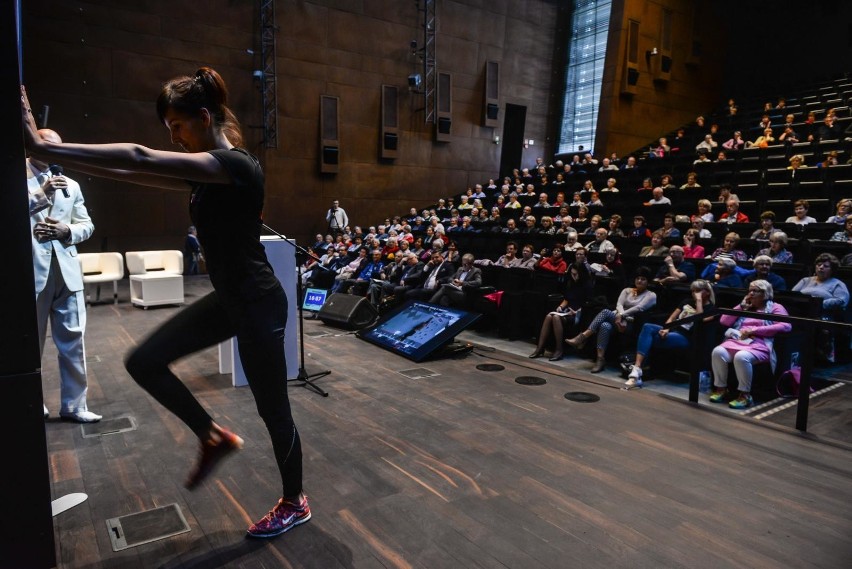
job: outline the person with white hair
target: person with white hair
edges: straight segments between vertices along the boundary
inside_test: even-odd
[[[754,364],[769,361],[774,372],[778,359],[773,348],[774,337],[781,332],[789,332],[792,328],[790,323],[770,320],[758,317],[730,315],[725,314],[720,319],[721,326],[728,328],[725,334],[725,340],[712,351],[711,358],[714,388],[708,399],[713,403],[722,403],[730,399],[728,406],[734,409],[744,409],[754,404],[751,392]],[[787,310],[780,304],[773,301],[774,293],[772,285],[764,280],[755,280],[749,285],[747,295],[733,310],[781,315],[788,315]],[[729,363],[733,363],[738,383],[738,392],[735,398],[731,399],[728,394]]]

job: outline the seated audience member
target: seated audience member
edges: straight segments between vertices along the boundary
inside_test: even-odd
[[[746,141],[742,137],[741,131],[735,131],[731,139],[723,143],[723,147],[729,150],[741,150],[745,147]]]
[[[509,194],[509,202],[505,206],[505,208],[510,209],[518,209],[522,208],[522,204],[518,200],[518,195],[515,191]]]
[[[695,266],[689,261],[685,261],[685,252],[683,247],[679,245],[673,245],[669,250],[669,254],[664,258],[664,263],[657,272],[654,282],[663,286],[669,286],[673,284],[682,284],[692,282],[695,278]]]
[[[536,263],[535,268],[539,270],[560,275],[564,274],[567,269],[567,264],[563,257],[563,247],[560,245],[556,245],[551,248],[550,255],[545,256],[545,250],[542,251],[541,259]]]
[[[679,187],[681,190],[696,189],[700,189],[701,185],[697,181],[697,175],[694,171],[687,174],[687,182]]]
[[[465,307],[467,303],[466,296],[469,291],[477,291],[482,285],[482,273],[480,268],[474,266],[474,256],[467,252],[462,258],[461,266],[452,276],[441,282],[440,288],[428,301],[433,304],[439,304],[447,306]]]
[[[652,192],[652,198],[648,201],[643,204],[647,206],[654,205],[671,205],[671,200],[663,195],[663,189],[659,187],[655,187]]]
[[[334,279],[334,284],[331,289],[331,292],[338,292],[347,280],[360,273],[369,261],[369,251],[365,246],[358,250],[357,256],[348,263],[339,269]]]
[[[612,161],[608,158],[603,158],[601,162],[601,166],[598,170],[599,172],[614,171],[618,171],[618,166],[612,163]]]
[[[322,234],[317,234],[315,237],[315,243],[311,246],[311,250],[317,255],[322,255],[326,251],[328,244]]]
[[[793,291],[822,299],[822,310],[821,319],[826,320],[842,320],[845,311],[850,299],[850,295],[847,284],[832,275],[839,269],[839,261],[835,256],[829,253],[822,253],[816,257],[814,276],[806,277],[802,279],[793,287]],[[834,362],[834,346],[833,335],[826,330],[819,332],[818,341],[818,355],[829,362]]]
[[[831,236],[830,240],[836,242],[845,242],[852,245],[852,214],[846,215],[846,217],[844,230],[836,232]]]
[[[747,148],[756,147],[761,148],[765,148],[770,145],[775,143],[775,137],[774,139],[772,128],[765,128],[762,135],[757,138],[754,142],[747,142],[746,145]]]
[[[736,223],[748,223],[749,219],[747,215],[739,211],[739,206],[740,204],[739,199],[732,197],[726,201],[726,211],[720,218],[719,222]]]
[[[603,263],[592,263],[590,266],[593,276],[597,276],[606,277],[615,280],[616,282],[623,283],[625,279],[625,272],[620,253],[615,247],[606,251],[605,260]]]
[[[677,189],[673,182],[672,176],[668,174],[661,175],[661,182],[660,186],[664,192]]]
[[[664,238],[661,230],[656,230],[651,235],[651,244],[642,248],[639,254],[639,257],[655,256],[668,256],[669,248],[663,245]]]
[[[570,217],[568,206],[563,206],[559,209],[559,213],[553,218],[553,223],[557,226],[561,224],[563,220],[567,220],[569,224],[573,222],[573,218]]]
[[[629,156],[624,164],[623,164],[621,169],[624,170],[634,169],[638,167],[636,159],[634,156]]]
[[[526,186],[526,192],[524,195],[531,197],[532,197],[536,196],[536,192],[535,185],[532,183],[528,183]]]
[[[712,162],[708,157],[706,153],[707,152],[701,152],[696,160],[694,160],[693,165],[698,164],[703,164],[712,163]],[[682,189],[687,189],[683,187],[682,185]]]
[[[582,201],[581,196],[581,195],[578,191],[573,194],[573,199],[569,206],[578,207],[584,206],[586,204]]]
[[[390,295],[394,288],[398,285],[402,275],[408,267],[406,261],[408,254],[399,253],[391,262],[387,263],[379,279],[372,279],[367,289],[367,296],[371,303],[376,307],[380,306],[385,295]]]
[[[364,296],[372,279],[381,279],[382,272],[384,269],[384,264],[382,260],[381,251],[375,248],[371,253],[370,261],[364,265],[354,279],[351,278],[344,281],[339,290],[358,296]]]
[[[620,190],[615,186],[617,182],[615,178],[608,178],[605,186],[600,192],[619,193]]]
[[[729,364],[733,362],[738,384],[738,395],[727,404],[733,409],[745,409],[753,404],[751,393],[754,364],[769,361],[774,372],[777,359],[773,346],[774,337],[781,332],[789,332],[793,327],[788,323],[752,317],[730,315],[723,315],[720,320],[721,325],[728,328],[725,334],[725,340],[712,351],[711,358],[714,381],[714,388],[709,397],[710,402],[721,403],[727,399]],[[788,315],[787,310],[780,304],[773,301],[774,293],[771,284],[763,280],[755,280],[749,286],[745,298],[733,309],[751,312],[760,312],[779,315]]]
[[[587,251],[591,253],[605,253],[609,250],[614,248],[613,243],[607,239],[608,233],[607,229],[603,227],[598,227],[594,233],[594,240],[586,245]]]
[[[589,213],[589,208],[585,205],[581,205],[578,209],[578,215],[574,222],[580,223],[584,223],[587,221]]]
[[[661,137],[658,142],[657,146],[651,148],[649,154],[649,158],[663,158],[667,156],[670,152],[671,148],[667,143],[666,137]]]
[[[737,266],[735,261],[729,258],[719,258],[715,265],[715,271],[713,279],[714,286],[718,288],[743,288],[742,279],[735,270]]]
[[[505,254],[501,256],[494,262],[488,259],[478,259],[474,261],[474,264],[478,266],[484,266],[497,265],[508,269],[517,258],[517,243],[513,241],[509,241],[506,245],[506,249]]]
[[[716,202],[722,203],[726,203],[730,198],[734,198],[739,199],[737,195],[732,193],[732,188],[731,184],[723,183],[719,187],[720,192]]]
[[[524,225],[520,229],[520,233],[525,234],[533,234],[538,232],[536,225],[536,219],[533,215],[529,215],[524,218]]]
[[[788,148],[797,143],[800,142],[799,136],[793,128],[794,127],[786,125],[783,127],[783,131],[778,138],[778,142],[784,143]]]
[[[476,184],[473,193],[471,197],[475,199],[483,199],[487,197],[486,193],[484,192],[482,184]],[[493,180],[489,180],[489,188],[493,187],[496,188],[494,185]]]
[[[753,262],[754,269],[748,273],[742,278],[743,286],[748,286],[753,280],[764,280],[770,283],[775,291],[787,291],[786,281],[776,273],[771,272],[771,268],[773,263],[772,258],[767,255],[760,255],[756,256]]]
[[[389,237],[385,243],[384,247],[381,249],[382,259],[383,262],[386,263],[393,261],[395,253],[399,250],[398,239],[395,237]]]
[[[706,199],[700,199],[697,203],[698,215],[703,221],[708,223],[712,223],[715,219],[713,213],[711,212],[712,206],[711,202]]]
[[[416,237],[412,245],[410,246],[409,251],[413,253],[419,257],[424,252],[423,245],[423,237]]]
[[[516,234],[520,232],[517,226],[517,222],[513,218],[509,218],[506,222],[506,226],[502,229],[502,233],[512,234]]]
[[[793,223],[799,225],[805,225],[811,223],[816,223],[816,219],[807,215],[810,205],[808,201],[803,199],[799,199],[794,204],[794,215],[787,218],[786,223]]]
[[[556,235],[556,228],[554,225],[552,217],[546,215],[541,218],[541,226],[538,231],[539,234],[548,235]]]
[[[539,194],[539,198],[537,202],[533,207],[538,208],[550,208],[551,204],[548,201],[548,194],[543,192]]]
[[[713,138],[711,134],[706,134],[703,139],[696,147],[696,152],[700,154],[703,151],[705,154],[713,151],[718,145],[718,144]]]
[[[439,252],[434,252],[429,260],[423,269],[422,277],[419,281],[418,285],[410,288],[405,293],[405,298],[425,301],[433,296],[438,290],[443,279],[450,277],[455,272],[455,266],[443,258]]]
[[[575,263],[581,264],[585,266],[590,275],[592,274],[591,266],[587,258],[587,253],[586,248],[582,246],[574,250],[575,258]]]
[[[723,150],[718,152],[717,157],[713,162],[715,163],[719,163],[724,162],[727,160],[727,153]]]
[[[639,335],[634,363],[629,366],[629,373],[625,386],[629,388],[643,386],[642,378],[643,372],[642,367],[647,361],[653,348],[676,349],[685,352],[691,347],[692,333],[695,327],[693,322],[668,328],[652,323],[645,323]],[[707,315],[703,322],[710,322],[715,312],[715,295],[712,287],[707,280],[694,280],[690,286],[690,298],[673,311],[665,323],[669,324],[699,314]],[[687,352],[686,357],[692,356]]]
[[[602,221],[602,217],[596,214],[591,217],[589,221],[589,226],[581,233],[582,235],[591,236],[595,234],[597,230],[601,225]]]
[[[816,164],[816,167],[822,168],[825,167],[837,166],[839,163],[838,156],[838,152],[835,150],[830,150],[825,156],[822,161]]]
[[[705,255],[704,247],[696,244],[698,238],[700,237],[699,230],[691,228],[683,235],[683,241],[684,257],[690,259],[703,259]]]
[[[569,227],[565,232],[566,239],[565,250],[568,251],[576,251],[576,250],[584,247],[578,240],[579,235],[577,231],[573,227]]]
[[[565,201],[565,193],[561,191],[557,193],[557,194],[552,207],[559,208],[566,208],[566,212],[568,205]]]
[[[769,247],[760,250],[757,255],[765,255],[770,257],[774,263],[783,264],[788,264],[793,263],[793,254],[786,249],[788,241],[788,236],[783,232],[779,230],[772,234],[769,239]]]
[[[827,140],[840,140],[843,138],[841,129],[838,124],[835,123],[835,116],[833,116],[827,111],[823,121],[824,122],[814,130],[813,134],[808,137],[808,140],[814,142],[819,142]]]
[[[461,254],[459,253],[457,244],[454,242],[450,242],[445,249],[447,249],[442,253],[442,257],[447,261],[451,263],[456,267],[460,265],[461,261]]]
[[[525,244],[522,249],[521,256],[513,261],[511,267],[515,268],[515,267],[524,269],[533,270],[537,261],[535,255],[533,246],[530,244]]]
[[[610,218],[608,225],[608,237],[618,237],[622,238],[625,237],[624,233],[620,227],[622,221],[622,217],[618,214],[613,214]]]
[[[443,257],[444,251],[444,243],[442,239],[434,238],[431,243],[429,247],[420,255],[420,260],[424,262],[428,262],[434,252],[439,252]]]
[[[710,258],[713,260],[717,260],[720,258],[729,258],[737,262],[748,261],[748,255],[743,251],[736,248],[740,238],[738,234],[734,232],[729,232],[724,238],[722,247],[718,248],[711,253]]]
[[[836,205],[836,212],[834,216],[829,217],[826,221],[828,223],[835,223],[839,225],[844,225],[848,220],[848,216],[852,211],[852,199],[845,198],[838,201]]]
[[[760,228],[754,231],[750,238],[759,241],[768,241],[772,234],[781,231],[773,226],[775,217],[774,211],[764,211],[760,216],[759,220],[760,224]]]
[[[638,239],[651,238],[651,232],[645,223],[645,217],[637,214],[633,219],[633,227],[628,234],[628,238]]]
[[[654,188],[653,183],[651,178],[648,177],[643,179],[642,186],[637,189],[637,192],[652,192]]]
[[[699,238],[708,239],[712,238],[711,232],[704,227],[705,222],[703,218],[696,215],[691,217],[691,229],[697,230]]]
[[[648,289],[648,280],[651,274],[647,267],[641,266],[637,269],[634,281],[634,286],[623,289],[617,301],[615,310],[605,309],[596,315],[587,330],[564,342],[579,351],[592,336],[597,336],[596,347],[596,360],[591,372],[598,373],[605,368],[605,353],[613,330],[623,333],[631,327],[636,314],[651,309],[656,303],[656,294]]]
[[[664,238],[677,238],[681,236],[681,232],[675,225],[675,215],[672,213],[666,213],[663,220],[664,224],[662,228]]]
[[[599,193],[595,190],[591,190],[589,200],[586,205],[590,207],[599,206],[597,207],[601,207],[604,205],[600,199]]]
[[[563,294],[563,299],[555,310],[549,313],[544,320],[539,334],[536,350],[528,357],[535,358],[543,356],[552,337],[554,347],[550,361],[560,360],[563,356],[563,344],[565,329],[577,325],[580,319],[582,307],[590,296],[593,288],[593,283],[586,266],[581,263],[573,263],[568,270],[566,282]]]

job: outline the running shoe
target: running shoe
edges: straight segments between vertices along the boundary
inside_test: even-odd
[[[729,402],[729,407],[735,409],[744,409],[749,407],[753,405],[753,399],[751,395],[747,393],[741,393],[737,398]]]
[[[186,483],[186,488],[193,490],[206,478],[210,475],[220,462],[232,453],[242,448],[244,443],[243,439],[231,432],[224,429],[217,431],[218,439],[209,439],[201,443],[201,450],[199,460],[195,468],[190,475]]]
[[[726,395],[726,390],[713,391],[709,396],[709,401],[713,403],[720,403],[724,402]]]
[[[247,531],[248,536],[256,538],[270,538],[282,534],[296,526],[306,522],[311,519],[311,512],[306,496],[303,495],[297,504],[280,499],[276,506],[259,521],[249,527]]]

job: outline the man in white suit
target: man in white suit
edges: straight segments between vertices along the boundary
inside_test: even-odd
[[[62,419],[84,423],[97,422],[103,417],[88,410],[86,401],[87,383],[84,343],[86,309],[82,273],[75,245],[89,238],[93,232],[94,226],[88,214],[79,184],[70,178],[52,172],[48,165],[32,158],[27,158],[27,181],[30,200],[32,243],[40,348],[43,355],[48,318],[51,325],[51,335],[57,348],[61,386],[61,406],[59,414]],[[50,130],[43,130],[39,133],[50,142],[61,143],[60,135]],[[35,206],[40,189],[50,202],[44,210]],[[45,418],[49,412],[44,405]]]

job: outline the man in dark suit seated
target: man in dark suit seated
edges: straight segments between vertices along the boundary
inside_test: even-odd
[[[374,281],[369,290],[371,303],[378,307],[383,301],[387,302],[391,297],[395,300],[403,299],[406,291],[421,283],[425,264],[419,261],[418,256],[412,252],[401,254],[402,262],[397,265],[385,281],[379,283]]]
[[[482,273],[480,268],[473,266],[474,258],[472,254],[468,253],[462,256],[462,265],[453,275],[442,282],[439,289],[432,297],[429,302],[433,304],[440,304],[446,306],[451,306],[464,307],[467,303],[467,292],[478,290],[482,284]]]
[[[432,297],[439,288],[442,280],[451,276],[454,271],[454,267],[452,263],[444,259],[440,252],[435,251],[432,254],[430,261],[425,264],[421,283],[417,286],[410,289],[405,292],[405,299],[426,300]]]

